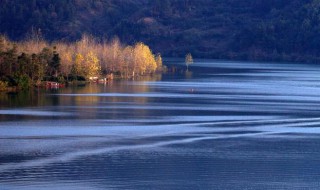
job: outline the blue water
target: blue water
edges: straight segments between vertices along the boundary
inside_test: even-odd
[[[0,189],[123,189],[320,189],[320,66],[308,64],[238,62],[203,60],[195,62],[186,73],[182,60],[170,60],[169,68],[174,63],[177,68],[177,72],[129,81],[117,81],[104,85],[93,84],[82,87],[71,87],[55,90],[41,90],[13,95],[2,94],[0,98]]]

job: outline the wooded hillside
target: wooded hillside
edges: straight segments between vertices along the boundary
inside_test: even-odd
[[[160,52],[165,56],[183,56],[190,51],[196,57],[239,59],[305,61],[318,61],[320,54],[320,0],[314,0],[192,0],[28,0],[0,0],[0,33],[4,34],[14,40],[25,39],[33,30],[40,31],[48,41],[74,41],[79,40],[84,33],[89,34],[101,39],[110,39],[117,35],[123,43],[131,44],[141,41],[147,44],[156,52]]]

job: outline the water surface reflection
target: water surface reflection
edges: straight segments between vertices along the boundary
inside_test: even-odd
[[[48,91],[39,90],[32,93],[1,96],[0,123],[0,183],[3,189],[54,189],[58,187],[62,189],[195,189],[318,189],[320,176],[319,167],[320,152],[318,148],[320,144],[320,101],[318,97],[320,90],[320,67],[316,65],[228,62],[203,60],[192,65],[189,73],[180,72],[166,74],[149,79],[130,81],[118,81],[105,85],[92,85]],[[183,62],[176,63],[183,68]]]

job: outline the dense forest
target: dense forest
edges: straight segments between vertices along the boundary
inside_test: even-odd
[[[44,85],[46,81],[57,82],[62,84],[69,83],[77,83],[80,81],[87,81],[101,79],[106,82],[108,76],[117,76],[123,78],[131,78],[148,74],[152,74],[162,69],[162,59],[160,54],[153,54],[149,47],[143,43],[139,42],[132,46],[124,45],[116,38],[110,41],[101,42],[90,36],[84,35],[80,40],[73,43],[65,43],[59,42],[49,43],[43,40],[40,34],[36,33],[32,38],[24,41],[14,42],[9,40],[4,36],[0,36],[0,91],[7,90],[12,87],[17,90],[24,89],[28,89],[33,86],[40,86]]]
[[[46,40],[53,41],[62,40],[66,42],[73,42],[79,40],[84,32],[102,40],[110,39],[116,36],[125,43],[130,44],[141,41],[148,45],[157,52],[161,52],[165,56],[182,56],[190,51],[195,57],[262,60],[314,61],[318,61],[320,56],[320,37],[318,33],[320,26],[320,0],[314,0],[194,0],[62,0],[0,0],[0,32],[13,40],[19,40],[27,38],[33,30],[41,31]]]

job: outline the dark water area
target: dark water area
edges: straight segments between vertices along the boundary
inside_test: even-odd
[[[175,73],[168,73],[131,81],[115,81],[109,84],[95,84],[84,86],[13,94],[0,96],[0,189],[8,190],[15,189],[132,189],[320,189],[320,65],[278,63],[231,62],[225,61],[203,60],[195,62],[185,73],[183,61],[171,59],[168,64],[177,68]]]

